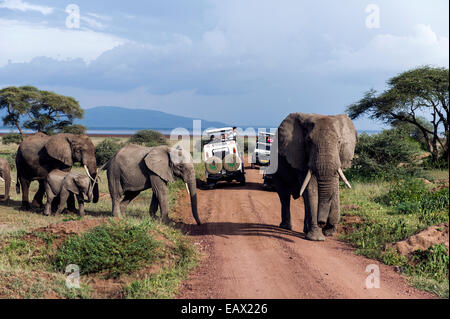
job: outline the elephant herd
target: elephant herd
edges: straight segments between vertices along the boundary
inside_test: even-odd
[[[47,195],[44,214],[49,215],[53,211],[60,213],[66,205],[71,210],[75,210],[75,196],[78,201],[80,215],[84,215],[84,197],[96,204],[99,199],[99,169],[107,170],[108,185],[111,198],[113,215],[119,217],[123,214],[128,204],[142,191],[152,188],[153,193],[149,209],[150,216],[155,216],[159,206],[163,221],[169,221],[168,191],[167,184],[174,181],[177,177],[184,181],[191,200],[192,215],[199,226],[200,224],[197,208],[197,197],[195,171],[191,154],[184,150],[167,146],[145,147],[131,144],[123,147],[101,168],[97,167],[94,145],[88,136],[84,135],[62,133],[51,136],[41,133],[37,133],[28,137],[20,144],[16,156],[17,177],[16,188],[17,193],[22,192],[22,209],[30,209],[29,190],[31,181],[38,180],[39,186],[31,204],[34,207],[43,207],[43,196]],[[271,152],[271,163],[277,163],[276,169],[273,173],[273,181],[281,203],[281,228],[291,229],[290,212],[290,197],[296,199],[303,195],[305,206],[304,231],[308,240],[320,241],[334,233],[340,217],[339,198],[339,177],[350,187],[343,170],[350,167],[357,139],[356,131],[351,120],[345,115],[327,116],[314,114],[292,113],[287,116],[279,127],[274,141],[278,146],[278,151]],[[2,200],[8,200],[11,180],[8,162],[0,158],[0,179],[5,182],[5,195]],[[71,168],[77,162],[84,167],[86,175],[71,172]]]

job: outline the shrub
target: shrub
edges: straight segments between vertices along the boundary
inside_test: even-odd
[[[0,155],[1,157],[6,159],[11,168],[11,169],[15,169],[16,165],[15,160],[16,155],[13,153],[5,153],[7,154],[2,154]]]
[[[441,244],[436,244],[425,250],[420,250],[414,251],[412,256],[412,260],[414,264],[414,272],[419,275],[439,281],[441,281],[446,277],[448,281],[449,269],[449,257],[445,245]]]
[[[162,133],[152,130],[140,130],[132,136],[130,137],[129,142],[131,143],[148,146],[148,147],[152,147],[162,145],[168,145],[168,142],[166,138]]]
[[[449,188],[443,188],[437,191],[432,191],[427,188],[423,180],[417,179],[410,179],[408,180],[402,180],[398,182],[391,188],[387,194],[378,198],[377,201],[384,205],[394,207],[392,212],[399,214],[418,214],[419,221],[426,225],[431,225],[446,221],[448,218],[448,214],[442,214],[449,211]]]
[[[53,263],[56,269],[60,271],[64,271],[65,267],[70,264],[78,264],[81,274],[104,272],[106,278],[116,278],[123,274],[129,274],[152,262],[157,256],[156,249],[159,243],[149,235],[147,224],[131,225],[127,223],[119,223],[111,222],[109,224],[98,226],[80,236],[76,235],[69,237],[58,250],[55,256]]]
[[[355,150],[355,157],[353,160],[352,166],[346,173],[349,177],[362,180],[371,180],[375,179],[390,180],[405,176],[413,175],[419,171],[414,159],[421,153],[420,145],[406,134],[404,130],[395,129],[386,130],[379,134],[371,135],[364,133],[360,135]]]
[[[2,137],[2,144],[8,145],[6,144],[11,144],[16,143],[14,144],[19,144],[21,143],[23,139],[22,136],[18,133],[8,133]]]
[[[109,159],[113,157],[118,150],[124,145],[118,141],[120,140],[113,138],[108,138],[98,144],[95,148],[95,155],[97,163],[98,166],[105,164]]]

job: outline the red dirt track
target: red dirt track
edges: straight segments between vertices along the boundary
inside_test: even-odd
[[[192,238],[205,256],[199,265],[182,285],[178,298],[218,298],[222,299],[239,298],[293,298],[297,299],[308,298],[434,298],[434,296],[410,287],[402,276],[390,267],[354,254],[354,249],[335,238],[327,238],[325,242],[312,242],[304,239],[303,228],[304,209],[302,200],[291,201],[293,231],[287,231],[279,228],[281,206],[276,192],[268,192],[262,189],[262,177],[257,170],[246,169],[247,185],[243,186],[236,184],[219,184],[215,190],[198,189],[198,205],[199,215],[203,225],[196,226],[192,216],[187,195],[182,196],[173,217]],[[378,264],[380,271],[380,288],[366,289],[365,284],[368,274],[364,271],[369,264]]]

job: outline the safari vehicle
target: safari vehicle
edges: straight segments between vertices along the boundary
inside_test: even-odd
[[[245,175],[243,159],[244,159],[243,154],[239,149],[235,139],[227,136],[231,136],[232,128],[230,127],[211,130],[205,132],[208,137],[209,142],[203,146],[203,159],[205,163],[206,176],[208,187],[213,188],[217,182],[222,181],[232,182],[234,180],[238,181],[241,185],[245,185]]]
[[[274,133],[263,132],[259,132],[257,139],[255,151],[253,152],[252,157],[251,168],[254,169],[256,165],[261,166],[268,166],[270,157],[270,151],[274,136]]]

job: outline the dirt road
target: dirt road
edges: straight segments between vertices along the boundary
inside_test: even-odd
[[[291,201],[293,231],[287,231],[276,227],[280,222],[280,203],[276,193],[264,191],[262,187],[262,177],[257,170],[247,169],[247,186],[222,184],[213,190],[198,190],[199,215],[204,225],[196,226],[191,214],[187,196],[183,196],[175,212],[175,220],[191,223],[181,226],[193,237],[196,244],[205,255],[200,265],[183,284],[178,297],[183,298],[418,298],[433,298],[430,294],[409,287],[400,274],[394,272],[393,268],[354,254],[351,246],[330,237],[324,242],[313,242],[305,240],[302,232],[304,212],[302,200]],[[370,275],[364,271],[369,264],[379,265],[380,274],[380,288],[366,289],[366,278]]]

